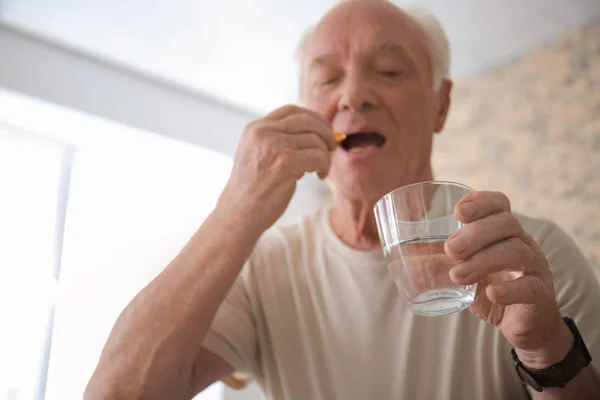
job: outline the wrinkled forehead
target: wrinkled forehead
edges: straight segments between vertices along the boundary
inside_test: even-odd
[[[363,55],[391,51],[409,54],[425,63],[430,64],[429,42],[423,29],[409,16],[387,1],[365,0],[346,1],[334,8],[323,17],[316,26],[304,45],[302,51],[302,64],[309,65],[331,57],[340,58],[348,58],[358,55]]]

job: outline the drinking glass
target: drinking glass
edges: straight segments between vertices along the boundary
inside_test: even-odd
[[[395,190],[382,197],[376,204],[374,208],[380,240],[387,264],[397,286],[404,296],[413,313],[425,316],[439,316],[464,310],[474,301],[475,285],[463,286],[455,284],[449,277],[449,270],[458,263],[447,256],[444,251],[444,242],[463,225],[454,215],[454,209],[458,201],[473,189],[459,183],[431,181],[409,185]]]

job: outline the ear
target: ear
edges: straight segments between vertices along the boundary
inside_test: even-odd
[[[453,82],[448,79],[444,79],[441,84],[436,95],[438,98],[438,105],[437,114],[435,120],[435,125],[434,132],[437,133],[441,132],[445,124],[450,107],[451,103],[451,91],[453,86]]]

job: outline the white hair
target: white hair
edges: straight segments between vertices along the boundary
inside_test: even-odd
[[[450,78],[450,71],[451,55],[449,41],[444,29],[436,16],[424,7],[418,6],[399,5],[393,4],[399,9],[413,19],[424,31],[429,41],[430,47],[429,51],[432,62],[433,74],[433,85],[435,90],[439,89],[443,80]],[[314,26],[310,26],[302,36],[296,49],[296,62],[301,73],[302,65],[304,47],[314,30]]]
[[[438,18],[432,13],[424,7],[410,6],[397,6],[415,21],[424,31],[430,43],[430,56],[432,61],[433,73],[433,79],[434,87],[437,91],[444,79],[450,79],[451,52],[448,38]]]

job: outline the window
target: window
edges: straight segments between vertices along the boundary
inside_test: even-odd
[[[160,138],[157,142],[142,140],[130,146],[117,143],[111,150],[80,150],[74,160],[64,241],[62,265],[48,384],[47,400],[74,399],[83,388],[96,364],[101,349],[117,316],[134,295],[159,273],[176,254],[211,210],[228,176],[230,161],[225,157],[197,147]]]
[[[80,399],[116,317],[135,294],[166,266],[213,208],[230,172],[231,161],[228,157],[200,147],[48,105],[25,101],[9,103],[0,91],[3,108],[0,112],[0,126],[7,126],[6,119],[19,114],[38,116],[28,129],[35,129],[36,135],[17,133],[26,117],[10,132],[0,130],[0,309],[2,321],[0,338],[0,400],[63,400]],[[219,400],[223,398],[223,386],[216,383],[196,400]],[[17,103],[19,109],[9,109]]]
[[[59,264],[66,191],[65,183],[68,179],[69,169],[68,160],[69,150],[67,146],[41,139],[25,133],[0,129],[0,274],[0,317],[2,321],[0,338],[0,400],[42,399],[48,362],[48,346],[51,338],[52,322]]]

